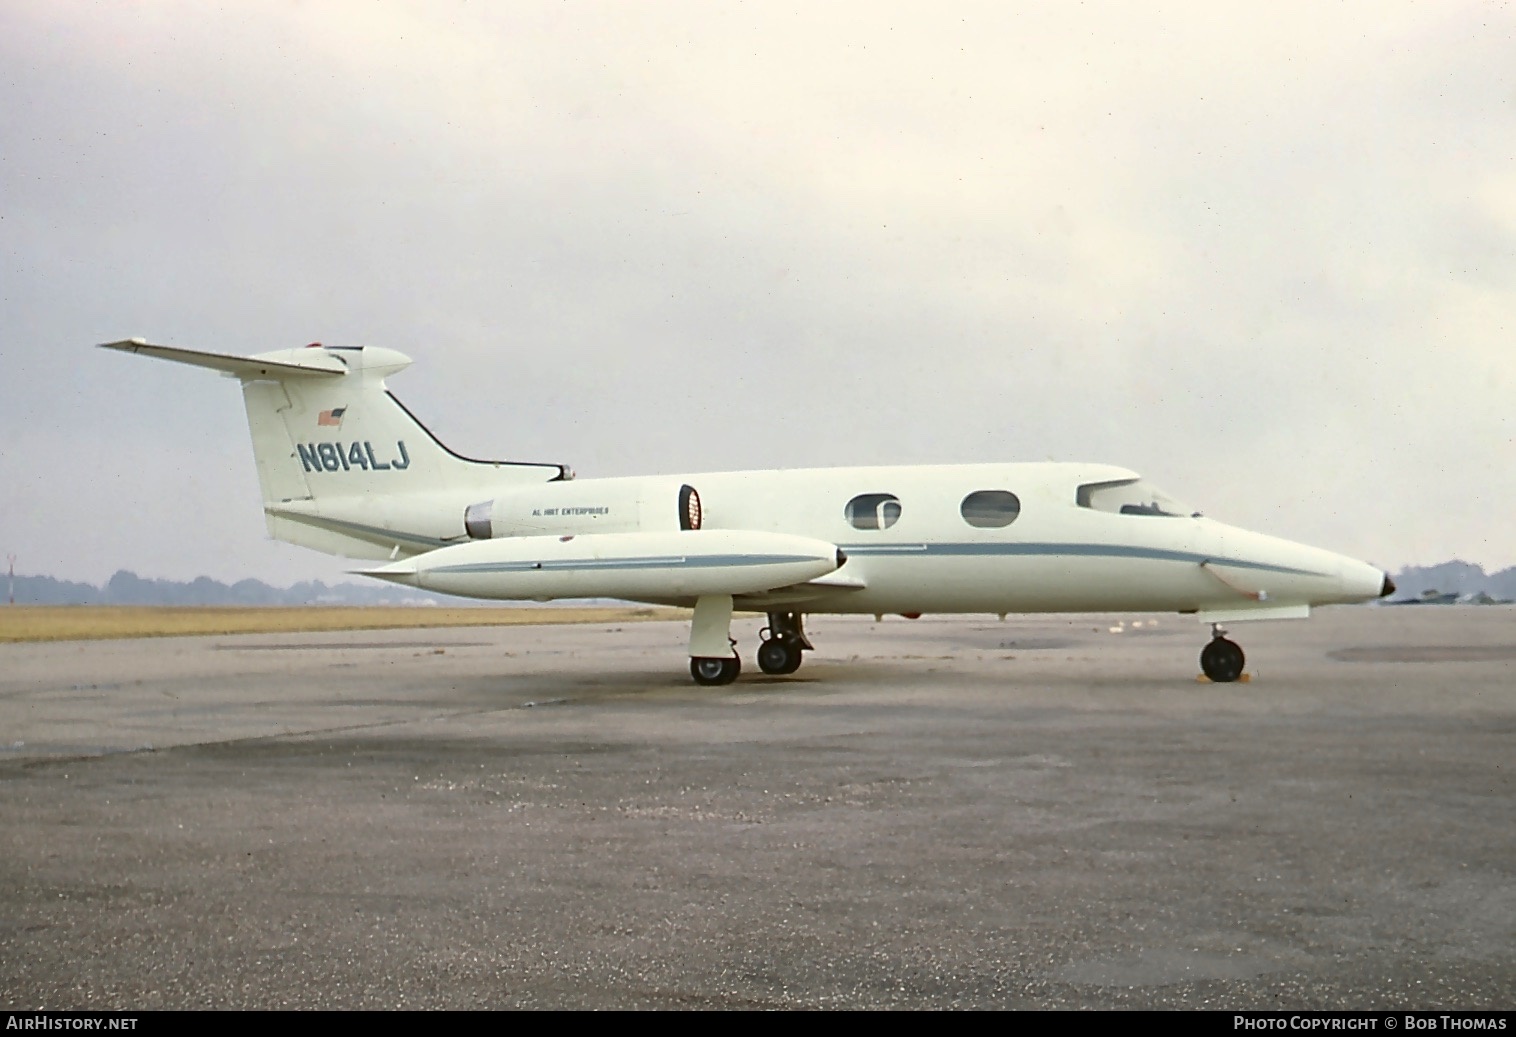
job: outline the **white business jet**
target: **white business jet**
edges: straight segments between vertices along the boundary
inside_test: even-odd
[[[1130,470],[1099,464],[1028,463],[811,469],[575,480],[564,465],[470,460],[448,450],[387,390],[385,380],[412,362],[399,352],[376,347],[309,347],[242,357],[149,344],[135,339],[104,346],[217,370],[241,381],[269,532],[276,538],[337,555],[385,561],[363,574],[432,591],[488,599],[614,598],[694,608],[689,650],[691,675],[699,685],[728,685],[741,671],[729,627],[734,609],[767,613],[756,662],[768,674],[793,674],[811,646],[802,624],[805,613],[891,614],[1170,611],[1194,615],[1213,629],[1199,662],[1211,681],[1232,682],[1244,673],[1244,655],[1221,625],[1244,620],[1306,617],[1313,605],[1359,602],[1390,594],[1394,587],[1386,573],[1349,557],[1221,524],[1172,499]]]

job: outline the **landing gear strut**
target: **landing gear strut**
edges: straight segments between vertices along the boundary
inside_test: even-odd
[[[760,632],[761,642],[757,652],[757,662],[763,672],[772,675],[786,675],[794,673],[802,664],[802,652],[813,648],[803,632],[803,616],[799,613],[768,613],[768,626]]]
[[[729,684],[736,680],[740,672],[741,663],[734,650],[735,642],[730,637],[730,624],[732,612],[732,598],[723,594],[698,598],[692,619],[690,645],[690,672],[696,683],[703,686],[717,686]]]
[[[1245,664],[1245,657],[1241,647],[1226,637],[1225,632],[1219,625],[1213,625],[1212,639],[1200,653],[1200,663],[1205,676],[1215,683],[1228,683],[1236,681],[1241,677]]]

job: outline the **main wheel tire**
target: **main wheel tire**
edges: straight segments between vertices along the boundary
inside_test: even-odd
[[[1242,675],[1245,664],[1245,656],[1240,646],[1225,638],[1215,638],[1201,651],[1200,662],[1203,671],[1210,680],[1217,683],[1229,683],[1238,680]]]
[[[793,673],[799,668],[802,660],[802,650],[799,643],[789,638],[771,638],[760,643],[756,656],[759,667],[764,673],[772,675],[785,675]]]
[[[795,673],[801,666],[804,658],[802,648],[796,643],[792,649],[790,659],[782,675],[787,675]]]
[[[690,659],[690,672],[696,683],[703,686],[718,686],[730,684],[736,680],[740,672],[741,666],[740,659],[735,656],[723,658],[698,657]]]

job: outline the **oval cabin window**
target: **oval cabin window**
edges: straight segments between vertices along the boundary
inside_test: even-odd
[[[1019,498],[1012,492],[1001,490],[981,490],[970,494],[963,499],[960,508],[961,515],[969,525],[979,528],[1003,528],[1016,520],[1020,511]]]
[[[845,511],[846,518],[853,527],[862,530],[886,529],[894,525],[899,519],[902,509],[899,499],[893,495],[876,493],[859,495],[848,502]]]

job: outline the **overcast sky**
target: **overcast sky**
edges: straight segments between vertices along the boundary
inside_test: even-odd
[[[99,582],[120,567],[157,577],[331,578],[348,564],[266,538],[239,391],[211,373],[92,349],[122,337],[240,353],[322,343],[387,345],[417,360],[391,387],[452,446],[469,455],[571,463],[582,476],[841,464],[1061,459],[1122,463],[1215,517],[1395,567],[1460,557],[1496,568],[1516,564],[1516,13],[1510,3],[817,3],[239,3],[0,1],[0,550],[18,555],[17,570]]]

